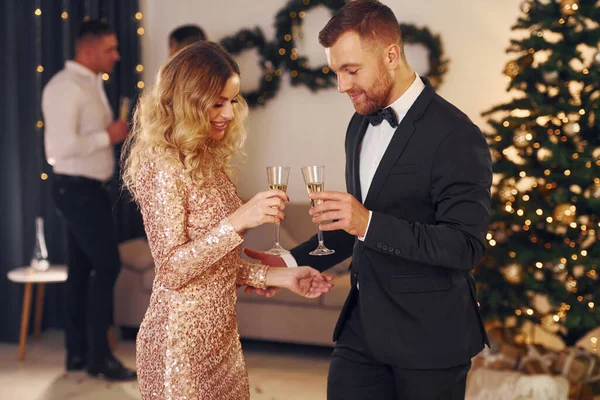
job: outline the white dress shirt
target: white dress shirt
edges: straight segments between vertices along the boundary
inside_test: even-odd
[[[113,120],[113,114],[105,93],[101,76],[75,61],[67,61],[64,68],[55,75],[44,88],[42,96],[42,107],[45,129],[45,149],[47,161],[52,166],[55,173],[74,176],[80,176],[102,181],[106,181],[113,175],[115,166],[113,151],[106,128]]]
[[[377,126],[369,124],[361,144],[359,163],[359,170],[362,199],[360,199],[363,204],[366,198],[374,176],[384,154],[387,149],[392,138],[397,129],[392,127],[386,119],[381,124]],[[396,114],[398,122],[401,123],[406,114],[423,90],[425,86],[421,78],[415,72],[415,79],[409,88],[396,100],[390,106]],[[295,258],[290,254],[281,256],[288,267],[297,266]],[[369,219],[365,236],[357,238],[364,242],[371,221],[372,211],[369,211]],[[404,134],[400,130],[398,134]]]

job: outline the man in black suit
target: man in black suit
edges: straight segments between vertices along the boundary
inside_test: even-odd
[[[489,149],[481,132],[461,111],[437,95],[427,80],[416,75],[406,61],[398,21],[388,7],[375,0],[356,0],[347,4],[338,11],[319,34],[319,41],[325,47],[330,68],[337,74],[339,91],[349,95],[356,111],[349,124],[345,140],[347,193],[331,192],[313,193],[310,198],[323,201],[309,211],[314,222],[321,224],[327,246],[337,251],[331,256],[315,257],[307,254],[317,246],[316,236],[293,249],[284,259],[288,265],[310,265],[323,271],[351,256],[351,288],[334,333],[336,343],[328,379],[328,400],[375,399],[463,399],[471,359],[488,343],[476,300],[475,282],[471,270],[483,256],[489,214],[492,173]],[[249,255],[271,265],[283,265],[281,258],[247,250]]]

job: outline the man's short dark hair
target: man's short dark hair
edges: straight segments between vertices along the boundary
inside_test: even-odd
[[[328,48],[332,46],[338,39],[343,34],[349,31],[353,31],[357,33],[361,40],[368,40],[386,45],[396,43],[403,49],[402,38],[398,22],[391,9],[387,6],[376,0],[356,0],[348,3],[339,9],[319,33],[319,41],[322,46]]]
[[[199,26],[195,25],[185,25],[175,29],[171,32],[169,36],[169,40],[172,40],[181,45],[187,45],[203,40],[208,40],[203,30]]]
[[[76,36],[76,42],[80,42],[81,40],[94,39],[109,35],[115,34],[114,30],[111,26],[104,22],[97,20],[88,20],[81,23],[78,32]]]

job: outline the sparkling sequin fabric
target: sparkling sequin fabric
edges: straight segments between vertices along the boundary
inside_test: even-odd
[[[197,399],[208,400],[249,400],[248,379],[239,339],[235,308],[236,298],[235,283],[265,288],[266,267],[246,262],[240,258],[240,245],[242,241],[226,217],[242,204],[232,183],[223,172],[217,172],[200,188],[183,174],[183,168],[170,161],[157,160],[145,163],[139,174],[137,189],[139,201],[149,242],[155,262],[156,272],[150,303],[137,338],[137,370],[142,399],[163,400]]]

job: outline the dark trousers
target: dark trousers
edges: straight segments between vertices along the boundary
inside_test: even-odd
[[[102,182],[85,178],[56,175],[53,187],[53,197],[58,210],[66,222],[68,235],[68,277],[65,288],[66,298],[66,324],[65,329],[67,356],[76,356],[87,358],[90,364],[102,362],[110,353],[107,337],[107,333],[112,321],[113,299],[113,290],[121,265],[108,192]]]
[[[327,395],[327,400],[459,400],[463,400],[465,395],[466,379],[471,364],[446,369],[424,370],[417,370],[400,368],[379,362],[370,351],[366,343],[358,304],[359,300],[357,295],[357,299],[353,305],[351,313],[342,330],[333,353],[329,371]]]

